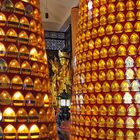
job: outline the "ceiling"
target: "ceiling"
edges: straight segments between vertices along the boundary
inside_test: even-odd
[[[65,31],[68,26],[70,22],[70,20],[71,8],[77,6],[79,2],[79,0],[40,0],[41,4],[40,4],[42,16],[43,25],[45,30],[54,31]],[[46,19],[45,14],[47,11],[49,15],[48,19]]]

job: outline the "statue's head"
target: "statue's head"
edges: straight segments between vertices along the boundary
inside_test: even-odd
[[[70,56],[69,56],[67,52],[62,52],[60,50],[58,54],[60,59],[60,64],[63,65],[67,65],[69,61]]]

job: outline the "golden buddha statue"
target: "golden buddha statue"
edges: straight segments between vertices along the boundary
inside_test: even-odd
[[[66,90],[67,93],[70,93],[71,89],[71,75],[70,68],[69,55],[65,52],[63,52],[59,51],[60,65],[56,60],[56,58],[54,61],[50,61],[51,65],[52,65],[52,69],[54,73],[53,77],[52,78],[52,82],[51,86],[52,85],[51,89],[52,89],[53,96],[56,98],[56,96],[61,94],[64,91],[62,90]]]

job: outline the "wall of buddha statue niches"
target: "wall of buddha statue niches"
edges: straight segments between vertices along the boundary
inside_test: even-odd
[[[27,139],[25,140],[35,139],[40,140],[38,139],[47,140],[45,139],[57,140],[56,134],[56,128],[54,115],[54,111],[51,106],[50,82],[49,84],[48,70],[47,57],[45,49],[44,31],[42,27],[39,0],[0,0],[0,139]]]
[[[71,109],[72,114],[71,118],[72,122],[71,131],[71,140],[89,140],[93,139],[124,140],[140,140],[140,111],[139,107],[140,101],[140,34],[140,0],[80,0],[78,31],[77,44],[75,52],[75,58],[74,81],[72,103],[73,103]]]

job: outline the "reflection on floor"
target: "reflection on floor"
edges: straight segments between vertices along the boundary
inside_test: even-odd
[[[64,121],[62,122],[60,127],[58,127],[58,132],[59,140],[69,140],[70,130],[70,121]]]

